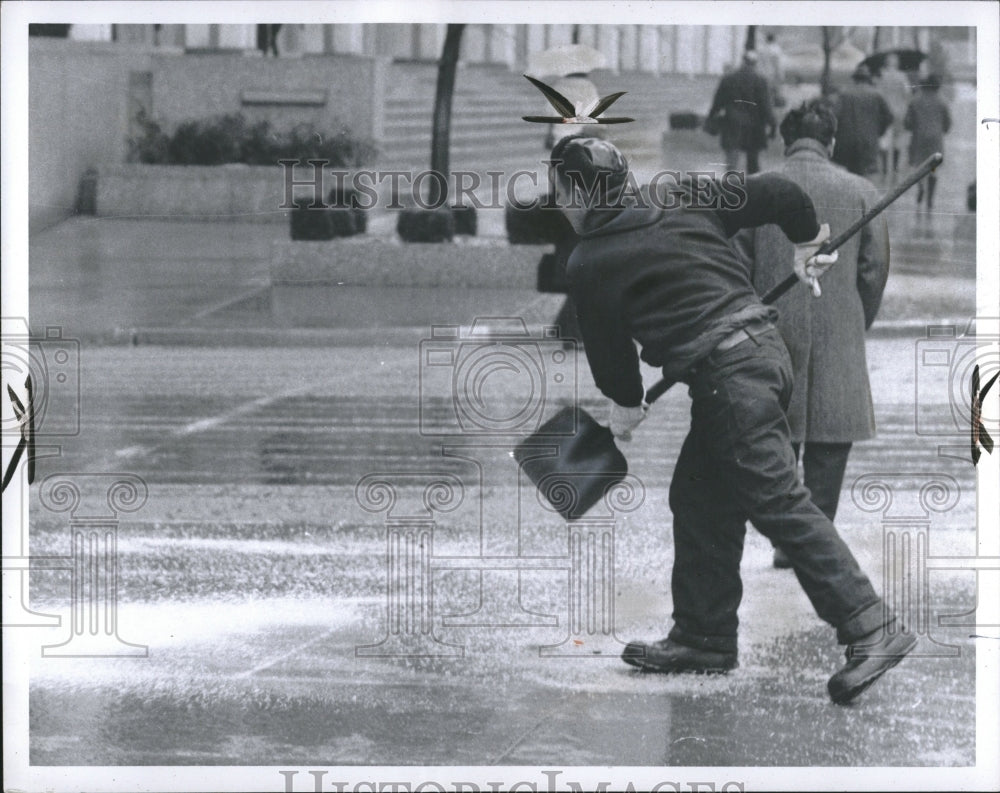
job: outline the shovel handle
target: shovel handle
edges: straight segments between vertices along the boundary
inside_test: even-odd
[[[943,160],[943,154],[939,152],[931,155],[913,172],[881,198],[843,232],[823,243],[817,251],[817,255],[832,253],[857,233],[914,185],[938,167]],[[763,295],[760,300],[765,304],[772,304],[800,281],[795,274],[791,274]],[[651,404],[668,390],[674,384],[663,378],[648,389],[645,396],[646,403]]]

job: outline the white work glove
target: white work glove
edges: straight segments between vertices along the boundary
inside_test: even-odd
[[[632,431],[646,418],[650,406],[644,401],[639,406],[631,407],[623,407],[611,400],[610,405],[610,413],[608,426],[615,438],[625,442],[632,441]]]
[[[837,261],[838,255],[837,250],[830,254],[815,255],[820,245],[830,237],[830,229],[828,224],[823,223],[818,234],[812,241],[795,245],[793,266],[796,276],[803,282],[809,285],[814,297],[820,297],[821,293],[818,279]]]

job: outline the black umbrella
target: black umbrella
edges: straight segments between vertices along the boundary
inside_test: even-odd
[[[871,55],[864,59],[859,65],[865,65],[873,75],[878,76],[885,66],[887,58],[891,55],[897,55],[899,68],[903,72],[913,72],[919,70],[922,61],[927,58],[927,54],[915,49],[894,49],[880,52]]]

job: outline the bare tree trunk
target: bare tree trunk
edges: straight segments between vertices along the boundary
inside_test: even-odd
[[[827,95],[833,92],[831,69],[832,52],[843,42],[846,37],[846,33],[844,29],[840,29],[838,34],[837,28],[830,26],[822,26],[822,43],[824,59],[823,68],[821,79],[821,91],[823,95]]]
[[[431,206],[442,204],[447,200],[447,185],[450,168],[449,164],[451,116],[456,70],[464,24],[448,24],[438,70],[433,119],[431,150],[431,170],[441,176],[431,179],[428,201]]]
[[[821,78],[821,91],[823,95],[828,95],[831,91],[831,84],[830,65],[832,48],[831,43],[831,35],[829,26],[821,26],[822,33],[823,67]]]

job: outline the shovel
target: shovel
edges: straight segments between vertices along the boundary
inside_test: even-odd
[[[567,520],[577,520],[622,481],[628,472],[627,461],[616,444],[609,428],[600,424],[581,407],[566,405],[530,435],[517,444],[513,453],[520,466],[550,506]],[[941,164],[944,155],[937,152],[926,159],[918,168],[884,196],[846,230],[822,244],[816,255],[832,253],[857,233],[909,189]],[[761,297],[763,304],[771,304],[800,281],[795,274],[791,274]],[[646,391],[645,400],[650,405],[670,388],[671,382],[661,380]]]

